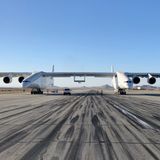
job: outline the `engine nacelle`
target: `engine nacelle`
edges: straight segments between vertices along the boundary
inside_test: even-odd
[[[140,78],[138,77],[134,77],[133,80],[134,85],[135,84],[139,84],[140,82]]]
[[[3,78],[3,82],[6,84],[8,84],[12,82],[12,77],[7,76]]]
[[[147,81],[148,83],[152,85],[156,83],[156,78],[149,74]]]

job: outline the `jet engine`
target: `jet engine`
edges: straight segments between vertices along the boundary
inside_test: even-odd
[[[135,84],[139,84],[140,82],[140,78],[138,77],[134,77],[133,80],[134,85]]]
[[[152,85],[156,83],[156,78],[149,74],[148,77],[147,82]]]
[[[7,76],[3,78],[3,82],[6,84],[8,84],[12,82],[12,77]]]
[[[18,82],[21,83],[22,83],[22,82],[24,79],[24,77],[22,76],[18,78]]]

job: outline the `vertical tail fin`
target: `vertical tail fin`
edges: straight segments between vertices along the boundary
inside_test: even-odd
[[[112,64],[111,68],[111,72],[114,73],[114,66]]]
[[[52,87],[54,87],[54,77],[51,78],[53,83],[52,82]],[[56,71],[55,70],[55,66],[53,64],[52,68],[52,72]]]
[[[52,68],[52,72],[56,71],[55,70],[55,66],[53,64]]]

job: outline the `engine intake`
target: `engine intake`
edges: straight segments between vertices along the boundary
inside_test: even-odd
[[[133,80],[134,85],[135,84],[139,84],[140,82],[140,78],[138,77],[134,77]]]
[[[12,79],[9,77],[4,77],[3,80],[4,83],[7,84],[11,83]]]
[[[156,78],[155,77],[151,77],[150,78],[149,77],[147,81],[149,84],[153,84],[152,85],[156,83]]]
[[[19,83],[22,83],[24,79],[24,77],[19,77],[18,79]]]

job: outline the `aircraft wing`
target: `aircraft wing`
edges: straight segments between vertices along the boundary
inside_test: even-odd
[[[148,78],[149,74],[150,75],[156,78],[160,78],[160,73],[134,73],[126,72],[125,74],[129,77],[135,77]]]
[[[116,75],[116,73],[110,72],[38,72],[45,77],[77,77],[75,76],[80,77],[99,77],[104,78],[102,77],[106,78],[105,77],[111,78]],[[151,75],[156,78],[160,78],[160,73],[144,73],[138,72],[140,73],[129,72],[125,72],[125,74],[129,77],[135,77],[148,78],[148,75]],[[27,77],[31,75],[33,73],[31,72],[0,72],[0,77],[10,76],[14,77],[18,77],[22,76]]]
[[[116,75],[116,73],[112,73],[108,72],[109,73],[105,72],[42,72],[42,75],[46,77],[77,77],[75,76],[80,77],[105,77],[103,78],[108,77],[114,77],[112,76]]]
[[[1,77],[9,76],[16,77],[22,76],[27,77],[33,73],[30,72],[0,72],[0,77]]]

